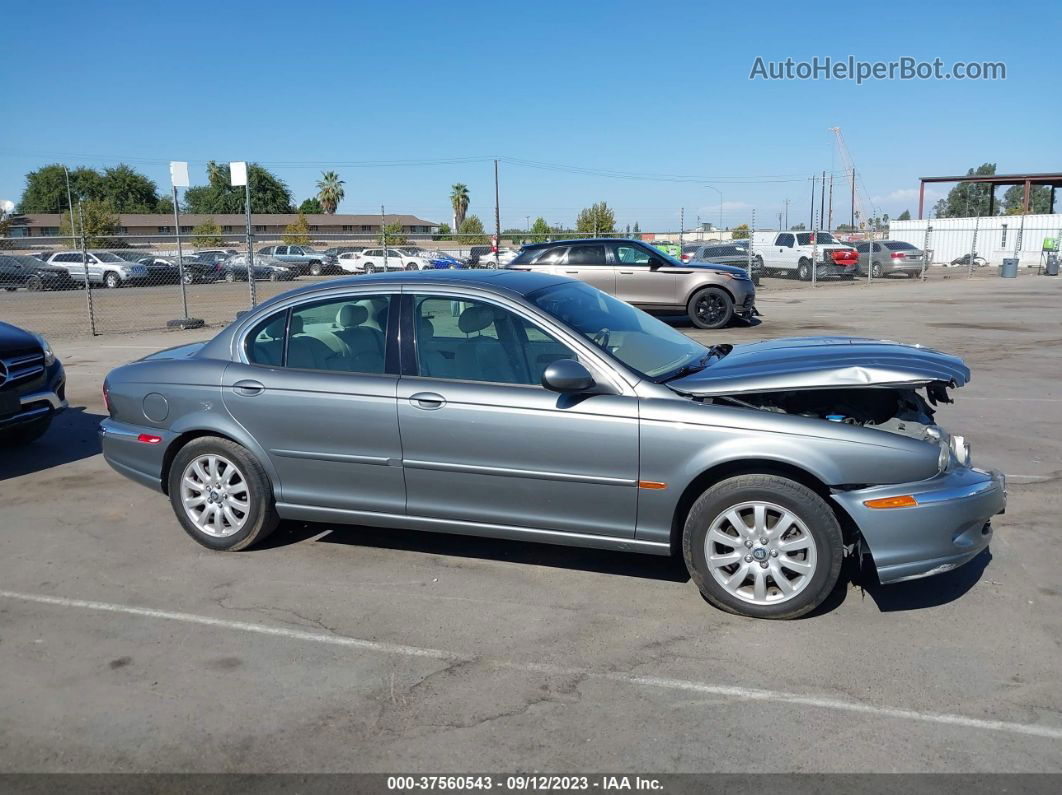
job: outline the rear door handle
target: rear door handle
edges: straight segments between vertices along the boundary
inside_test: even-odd
[[[412,406],[425,410],[433,410],[441,408],[445,405],[445,399],[439,394],[427,392],[414,393],[409,397],[409,401]]]
[[[577,274],[580,272],[577,270],[566,270],[563,272],[570,274]]]
[[[249,397],[257,396],[263,392],[265,388],[263,384],[255,380],[246,379],[237,382],[233,385],[233,389],[236,394]]]

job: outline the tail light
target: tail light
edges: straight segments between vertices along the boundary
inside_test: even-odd
[[[112,406],[109,397],[109,385],[105,382],[102,388],[102,392],[103,400],[105,408],[110,416],[113,416]]]
[[[681,255],[681,259],[683,262],[687,262],[690,260],[690,256],[692,256],[688,253],[682,253]]]
[[[891,259],[904,259],[907,255],[901,252],[893,252],[891,255]]]

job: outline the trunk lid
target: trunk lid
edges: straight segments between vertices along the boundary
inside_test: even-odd
[[[898,386],[917,387],[935,382],[959,388],[970,380],[970,370],[960,358],[917,345],[910,345],[884,340],[841,337],[803,337],[781,339],[735,346],[729,354],[715,361],[703,370],[667,384],[676,391],[697,396],[727,395],[795,390],[856,388]]]

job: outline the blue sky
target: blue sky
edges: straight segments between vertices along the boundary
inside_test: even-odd
[[[1062,20],[1058,3],[964,3],[959,11],[934,3],[839,4],[659,2],[577,3],[225,2],[54,1],[5,7],[4,68],[0,73],[0,198],[18,199],[25,172],[48,162],[103,166],[125,161],[168,188],[168,160],[191,160],[194,181],[204,181],[204,161],[255,160],[268,165],[292,187],[298,201],[310,195],[321,170],[334,167],[347,182],[342,212],[410,212],[435,221],[449,221],[448,186],[461,181],[471,188],[471,211],[493,226],[493,156],[617,172],[690,176],[690,182],[614,178],[501,164],[502,225],[524,226],[527,216],[571,224],[579,208],[601,199],[615,207],[620,225],[638,221],[643,229],[677,229],[681,206],[688,220],[719,220],[719,189],[723,192],[725,224],[747,223],[755,207],[758,226],[774,225],[787,197],[790,223],[808,220],[810,174],[842,169],[829,127],[841,126],[869,196],[885,212],[917,211],[917,176],[953,173],[993,160],[1002,172],[1059,169],[1059,60],[1046,41]],[[753,59],[848,58],[872,61],[899,58],[1004,61],[1009,75],[1005,81],[749,81]],[[355,163],[471,159],[459,163],[361,167]]]

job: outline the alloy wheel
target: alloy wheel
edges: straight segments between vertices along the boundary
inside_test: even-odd
[[[234,535],[243,529],[248,517],[250,505],[247,482],[240,470],[226,457],[215,454],[206,454],[193,459],[186,467],[182,475],[180,490],[181,501],[188,517],[198,530],[206,535],[220,538]]]
[[[761,501],[742,502],[726,509],[713,520],[705,537],[705,556],[712,578],[734,597],[756,605],[772,605],[790,600],[806,588],[815,574],[817,562],[816,543],[806,524],[793,512],[777,504]]]
[[[698,317],[704,322],[708,324],[713,324],[717,323],[726,311],[725,300],[719,293],[709,292],[698,298],[695,307],[695,311]]]

